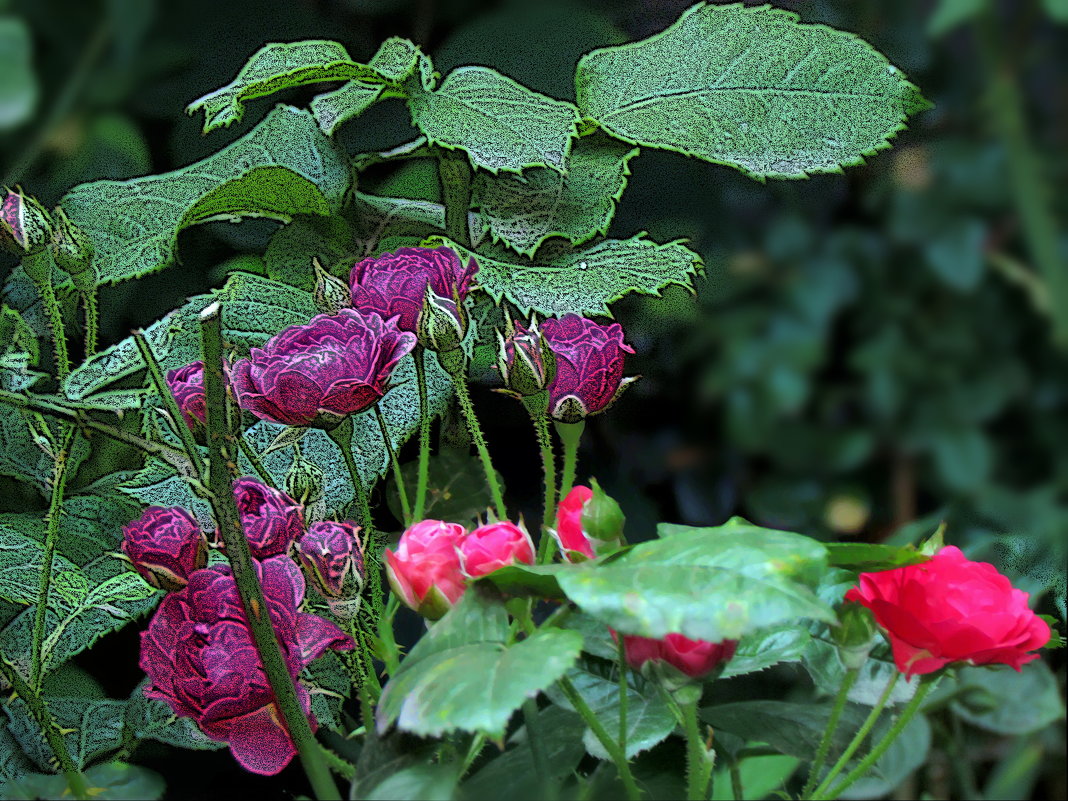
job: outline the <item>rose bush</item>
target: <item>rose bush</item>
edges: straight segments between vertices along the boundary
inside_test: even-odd
[[[124,527],[121,549],[136,569],[152,586],[171,591],[183,588],[193,572],[204,567],[207,561],[207,541],[199,523],[183,508],[166,508],[153,506],[145,510],[141,517]]]
[[[466,584],[457,550],[467,534],[462,525],[436,520],[423,520],[406,529],[401,536],[396,552],[386,548],[384,556],[389,584],[402,602],[420,614],[432,620],[442,617],[463,595]]]
[[[623,379],[624,354],[633,354],[634,350],[624,343],[622,327],[615,322],[605,326],[574,314],[567,314],[560,318],[548,318],[541,324],[541,331],[556,356],[556,376],[549,386],[550,400],[549,410],[553,418],[566,423],[575,423],[589,415],[604,411],[635,378]]]

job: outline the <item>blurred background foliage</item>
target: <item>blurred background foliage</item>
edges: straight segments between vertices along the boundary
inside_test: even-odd
[[[708,264],[695,295],[672,287],[663,298],[629,297],[614,310],[637,351],[627,368],[644,377],[611,413],[590,419],[579,476],[595,475],[624,505],[631,539],[648,539],[658,519],[695,525],[720,523],[733,514],[818,537],[908,543],[947,521],[947,540],[997,565],[1063,621],[1068,474],[1068,284],[1065,191],[1068,163],[1067,0],[902,0],[897,3],[781,0],[776,5],[866,38],[911,78],[936,105],[899,136],[893,149],[839,175],[761,185],[733,171],[649,150],[637,160],[610,235],[646,230],[659,241],[686,237]],[[428,49],[441,73],[466,62],[490,65],[543,93],[572,100],[574,66],[583,51],[648,36],[674,21],[691,0],[186,0],[174,4],[145,0],[0,0],[0,184],[20,184],[51,206],[76,182],[164,172],[203,157],[250,129],[278,99],[303,105],[321,86],[254,102],[243,123],[205,138],[184,105],[224,84],[264,42],[335,38],[362,61],[389,35],[408,36]],[[180,264],[154,276],[102,290],[102,345],[110,344],[240,269],[262,271],[262,253],[277,222],[209,223],[181,235]],[[955,718],[988,797],[1065,797],[1063,721],[1004,742],[988,727]],[[483,390],[476,396],[510,493],[534,518],[540,491],[535,447],[518,404]],[[399,101],[381,103],[339,134],[350,152],[388,147],[415,136]],[[436,178],[416,164],[372,175],[361,189],[437,199]],[[4,509],[37,503],[4,479]],[[1053,657],[1063,698],[1064,659]],[[95,454],[97,476],[110,454]],[[3,255],[0,279],[15,265]]]

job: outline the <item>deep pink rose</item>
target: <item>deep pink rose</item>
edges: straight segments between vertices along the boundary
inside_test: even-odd
[[[189,428],[196,430],[197,426],[206,422],[205,398],[203,382],[203,361],[195,361],[180,368],[166,372],[166,381]]]
[[[333,428],[346,416],[366,410],[385,394],[389,380],[398,362],[413,349],[416,343],[414,335],[398,330],[396,321],[383,319],[376,314],[343,309],[335,316],[319,315],[305,325],[292,326],[269,340],[262,349],[253,347],[249,358],[239,360],[232,368],[232,381],[240,405],[262,418],[289,425]]]
[[[450,301],[458,316],[478,266],[472,258],[465,268],[454,251],[447,247],[425,248],[400,248],[394,253],[388,253],[361,261],[351,270],[350,279],[352,306],[357,310],[376,313],[386,319],[397,317],[400,330],[413,333],[419,332],[419,321],[428,287],[436,296]]]
[[[241,478],[234,482],[234,491],[237,506],[252,556],[258,560],[286,553],[291,544],[304,532],[303,507],[283,492],[264,485],[252,478]]]
[[[541,330],[556,356],[557,374],[549,386],[550,398],[549,412],[553,418],[566,423],[575,423],[608,407],[634,379],[623,379],[624,353],[635,353],[623,340],[623,331],[619,324],[602,325],[574,314],[568,314],[560,318],[548,318],[541,324]]]
[[[459,543],[459,551],[462,570],[466,576],[473,578],[485,575],[505,566],[517,563],[533,564],[535,559],[533,542],[528,532],[511,522],[503,521],[482,526],[473,531]]]
[[[461,570],[458,548],[467,534],[462,525],[435,520],[423,520],[411,526],[402,534],[396,552],[386,549],[385,556],[388,580],[393,590],[406,605],[429,619],[437,619],[444,615],[461,597],[465,589],[465,578]]]
[[[257,653],[229,566],[220,565],[193,573],[185,590],[167,595],[142,636],[140,664],[151,680],[144,695],[167,702],[176,715],[192,718],[206,735],[216,741],[227,742],[235,758],[246,770],[265,775],[275,775],[287,765],[296,752],[276,704]],[[279,557],[253,563],[262,584],[269,618],[274,625],[290,675],[296,678],[305,667],[329,649],[350,650],[356,646],[351,638],[326,619],[297,611],[306,590],[299,570],[289,558]],[[307,689],[297,681],[298,698],[315,728]]]
[[[121,550],[130,560],[135,568],[152,586],[170,591],[178,590],[186,586],[189,576],[195,571],[204,567],[207,561],[207,541],[199,525],[189,512],[181,508],[165,508],[154,506],[147,509],[140,518],[124,527]]]
[[[1012,587],[1008,579],[988,563],[970,561],[955,546],[945,546],[927,562],[859,576],[860,585],[847,591],[845,600],[859,603],[868,608],[889,637],[896,665],[908,677],[931,673],[953,662],[967,662],[974,665],[1007,664],[1019,671],[1022,665],[1039,657],[1026,652],[1042,647],[1051,637],[1049,626],[1028,607],[1028,593]]]
[[[583,561],[583,558],[592,560],[595,556],[592,542],[583,529],[582,518],[586,505],[593,497],[593,491],[588,487],[579,485],[572,488],[566,497],[560,502],[557,512],[556,528],[549,531],[556,540],[567,561]]]
[[[693,640],[674,632],[661,639],[624,635],[624,649],[627,662],[633,669],[639,670],[648,662],[664,662],[691,678],[700,679],[713,672],[717,667],[733,658],[738,643],[734,640],[726,640],[717,643],[701,640]],[[617,633],[612,631],[613,639],[617,638]]]
[[[296,549],[297,555],[306,575],[321,594],[328,598],[339,598],[345,595],[344,588],[346,577],[351,573],[355,579],[353,591],[358,594],[363,585],[364,575],[364,562],[362,548],[358,534],[360,527],[349,521],[340,522],[324,521],[315,523],[298,539]]]

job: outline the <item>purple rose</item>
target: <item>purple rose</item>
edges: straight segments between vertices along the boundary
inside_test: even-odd
[[[296,551],[306,575],[325,598],[343,598],[345,580],[350,570],[355,578],[355,595],[362,589],[364,574],[364,563],[361,543],[358,534],[360,527],[349,521],[339,522],[326,521],[313,524],[297,542]]]
[[[195,571],[204,567],[207,561],[207,544],[205,536],[199,525],[189,512],[181,508],[165,508],[154,506],[147,509],[140,518],[124,527],[121,549],[136,569],[152,586],[170,591],[178,590],[186,586],[189,576]]]
[[[206,423],[205,398],[203,380],[203,361],[195,361],[180,368],[168,371],[166,375],[167,384],[189,428],[196,430],[199,425]]]
[[[557,370],[555,378],[549,387],[550,397],[549,411],[553,418],[565,423],[577,423],[588,415],[605,410],[635,378],[623,379],[624,353],[635,353],[623,340],[623,331],[619,324],[602,325],[574,314],[568,314],[559,319],[553,318],[546,319],[541,326],[542,333],[557,357]]]
[[[376,314],[344,309],[334,316],[319,315],[308,324],[292,326],[269,340],[262,349],[253,347],[250,358],[239,360],[232,368],[232,381],[240,405],[262,418],[293,426],[312,426],[328,429],[337,425],[344,417],[367,409],[386,393],[389,379],[398,362],[414,348],[416,341],[413,334],[399,331],[395,320],[385,320]]]
[[[252,556],[258,560],[286,553],[291,544],[304,532],[303,507],[283,492],[276,490],[250,478],[241,478],[234,483],[234,490],[237,507]]]
[[[475,260],[470,259],[465,269],[454,251],[446,247],[432,248],[405,248],[361,261],[355,265],[350,274],[351,300],[354,308],[367,312],[374,312],[385,318],[399,317],[398,324],[401,330],[418,334],[420,319],[428,289],[435,295],[448,302],[438,304],[443,311],[452,311],[465,329],[467,320],[462,319],[460,311],[478,267]]]
[[[296,751],[278,710],[250,631],[229,566],[221,565],[194,572],[186,589],[166,596],[141,638],[140,666],[151,679],[144,695],[166,702],[177,716],[191,717],[205,734],[214,740],[228,743],[235,758],[247,771],[272,776],[287,766]],[[263,588],[268,613],[277,635],[289,673],[295,679],[304,667],[330,649],[352,650],[355,642],[328,620],[297,611],[306,589],[299,570],[289,558],[279,557],[253,563]],[[314,729],[318,721],[311,715],[308,689],[296,681],[298,698]]]

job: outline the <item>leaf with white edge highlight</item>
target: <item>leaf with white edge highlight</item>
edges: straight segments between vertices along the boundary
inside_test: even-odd
[[[815,173],[838,172],[885,148],[911,115],[930,106],[918,91],[886,58],[857,36],[821,25],[801,24],[795,14],[774,8],[700,3],[687,11],[669,29],[639,42],[592,51],[579,62],[575,79],[578,102],[582,115],[625,142],[669,150],[734,167],[760,181],[770,178],[802,178]]]
[[[186,227],[217,219],[235,220],[245,217],[267,217],[288,222],[298,214],[326,214],[339,208],[349,184],[349,170],[343,155],[315,124],[309,112],[279,105],[252,131],[220,151],[199,162],[168,173],[123,181],[96,181],[77,186],[60,201],[71,220],[83,230],[94,246],[93,262],[102,284],[110,284],[158,271],[174,261],[177,236]]]
[[[412,91],[408,100],[413,123],[427,138],[429,142],[446,148],[465,150],[474,166],[496,173],[502,171],[517,173],[528,167],[549,167],[562,171],[574,137],[577,133],[578,113],[574,105],[539,94],[487,67],[467,66],[452,71],[435,91]]]
[[[641,151],[610,138],[590,136],[576,142],[564,165],[565,173],[546,168],[529,169],[520,176],[476,174],[473,186],[473,205],[481,210],[481,220],[495,241],[502,242],[519,253],[531,257],[544,241],[553,236],[565,237],[573,244],[580,244],[608,230],[618,201],[624,191],[629,170],[628,163]]]

